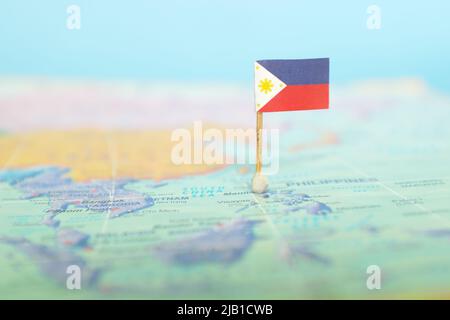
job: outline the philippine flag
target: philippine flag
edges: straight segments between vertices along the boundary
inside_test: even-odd
[[[255,103],[257,112],[268,112],[321,109],[328,109],[329,105],[329,58],[320,58],[318,59],[284,60],[260,60],[255,63]]]

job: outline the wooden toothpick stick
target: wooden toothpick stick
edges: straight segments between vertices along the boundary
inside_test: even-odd
[[[266,177],[262,175],[262,138],[263,120],[263,116],[262,112],[257,112],[256,135],[257,150],[256,157],[256,172],[253,178],[252,183],[252,191],[256,193],[264,193],[267,189],[268,183]]]
[[[256,140],[257,144],[256,165],[256,174],[261,174],[262,164],[262,138],[263,118],[263,113],[261,112],[257,112],[257,121],[256,125],[257,141]]]

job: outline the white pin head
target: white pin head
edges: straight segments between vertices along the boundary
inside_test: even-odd
[[[267,190],[268,184],[268,180],[264,175],[260,174],[255,174],[252,181],[252,191],[255,193],[263,193]]]

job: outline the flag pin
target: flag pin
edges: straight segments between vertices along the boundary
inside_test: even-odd
[[[263,193],[267,191],[268,185],[268,178],[262,174],[262,146],[263,112],[270,112],[325,109],[329,109],[329,58],[313,59],[277,60],[260,60],[255,62],[255,87],[256,127],[257,146],[256,155],[256,171],[252,181],[252,191],[256,193]]]

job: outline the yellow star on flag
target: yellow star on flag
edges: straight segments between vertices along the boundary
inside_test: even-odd
[[[265,93],[266,94],[272,91],[273,85],[272,81],[266,78],[263,80],[261,80],[258,86],[260,89],[260,91]]]

